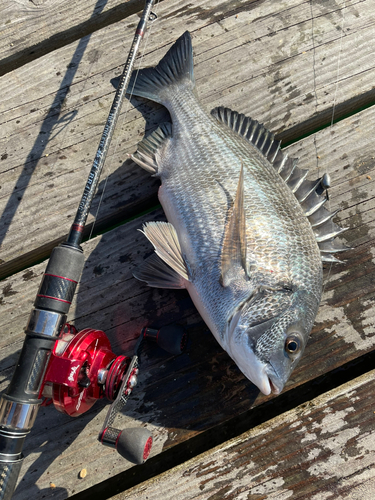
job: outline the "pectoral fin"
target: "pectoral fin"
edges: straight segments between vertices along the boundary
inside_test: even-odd
[[[174,270],[163,261],[155,254],[152,254],[132,275],[139,280],[146,282],[149,286],[157,288],[180,289],[185,288],[185,280]]]
[[[183,256],[176,231],[172,224],[160,221],[158,222],[149,222],[144,225],[141,231],[147,237],[154,247],[155,253],[179,275],[186,280],[189,280],[188,271]]]
[[[246,275],[246,223],[244,203],[244,179],[243,166],[241,163],[241,170],[236,194],[234,203],[230,211],[225,230],[221,259],[221,284],[226,287],[233,279],[238,276],[239,267],[243,269]]]

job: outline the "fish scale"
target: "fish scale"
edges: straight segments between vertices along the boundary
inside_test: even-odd
[[[195,89],[191,37],[187,31],[172,47],[156,67],[141,70],[130,84],[134,94],[151,99],[165,106],[170,113],[172,124],[162,124],[148,137],[142,140],[135,155],[131,155],[135,162],[160,179],[159,198],[169,222],[147,223],[142,230],[156,251],[133,275],[151,286],[187,289],[198,310],[217,340],[233,359],[244,374],[265,394],[281,391],[303,353],[320,303],[322,288],[322,260],[337,260],[330,254],[344,249],[333,238],[342,231],[330,219],[334,216],[323,207],[327,180],[306,181],[307,172],[299,169],[296,161],[283,153],[273,135],[257,122],[227,108],[217,108],[209,115],[199,102]]]
[[[250,144],[240,142],[238,135],[231,138],[231,144],[227,146],[228,138],[224,136],[219,124],[209,124],[207,130],[201,124],[201,133],[206,136],[210,131],[212,139],[198,149],[190,151],[189,146],[195,140],[182,131],[189,128],[189,123],[198,115],[195,109],[193,114],[186,116],[176,113],[173,124],[177,139],[171,139],[168,148],[160,158],[160,162],[163,167],[160,176],[166,194],[170,199],[187,228],[197,241],[195,261],[204,262],[212,257],[212,246],[219,255],[225,224],[225,219],[229,206],[220,183],[225,185],[232,200],[237,186],[241,157],[246,171],[247,167],[253,173],[252,177],[245,177],[245,191],[252,194],[245,195],[245,209],[248,216],[249,240],[254,239],[256,243],[250,252],[248,265],[265,270],[272,271],[272,276],[261,276],[269,284],[281,281],[297,281],[302,284],[305,269],[310,273],[312,264],[321,269],[319,251],[309,224],[296,200],[286,185],[274,181],[275,173],[270,167],[267,171],[261,161],[257,163],[249,157]],[[307,254],[302,261],[293,247],[295,243],[309,250],[310,260]],[[212,177],[202,177],[202,166],[206,161],[211,167],[209,173]],[[184,107],[196,98],[192,94],[189,100],[185,94],[183,101]],[[178,164],[189,165],[189,169],[175,168]],[[199,208],[208,204],[203,213]],[[296,212],[300,215],[300,220],[296,222]],[[204,120],[211,120],[205,112]],[[318,292],[320,284],[316,282],[315,287]],[[280,245],[281,239],[285,239],[285,245]],[[259,272],[254,281],[259,282]],[[289,203],[285,205],[285,199],[289,199]],[[211,227],[213,234],[208,234]],[[183,198],[182,192],[187,193]]]

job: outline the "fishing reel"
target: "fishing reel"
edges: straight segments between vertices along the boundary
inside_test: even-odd
[[[128,87],[137,52],[146,29],[148,19],[156,17],[151,11],[155,0],[146,0],[144,9],[140,18],[129,53],[77,211],[66,241],[53,249],[44,274],[25,331],[24,343],[8,388],[0,397],[0,500],[11,500],[22,465],[24,441],[34,425],[38,410],[44,397],[53,402],[58,410],[72,416],[78,416],[86,411],[99,399],[106,397],[112,402],[99,437],[103,444],[116,448],[125,458],[136,463],[143,463],[150,453],[152,442],[151,434],[143,428],[123,431],[111,427],[116,415],[124,406],[137,381],[139,356],[142,343],[147,338],[152,338],[171,353],[179,353],[186,340],[184,334],[170,327],[158,330],[144,329],[140,337],[133,358],[113,354],[108,339],[102,331],[86,329],[78,333],[73,327],[65,326],[66,318],[84,267],[84,258],[81,246],[87,218],[109,148],[124,96]]]
[[[105,333],[99,330],[88,328],[78,332],[75,327],[66,323],[52,350],[41,391],[45,405],[53,403],[57,410],[72,417],[76,417],[88,411],[98,399],[106,398],[112,402],[99,437],[101,444],[115,448],[125,458],[134,463],[141,464],[148,458],[152,445],[152,435],[147,429],[139,428],[120,430],[112,427],[115,417],[122,409],[137,383],[139,368],[139,358],[144,341],[149,340],[156,343],[165,350],[174,355],[180,354],[186,345],[187,335],[182,327],[176,325],[166,326],[159,329],[143,328],[132,357],[122,355],[116,356],[112,351],[110,343]]]

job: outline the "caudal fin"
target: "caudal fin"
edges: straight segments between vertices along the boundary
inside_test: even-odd
[[[127,92],[129,94],[146,98],[165,105],[174,89],[183,85],[185,88],[194,89],[195,83],[193,69],[193,56],[190,32],[186,31],[175,43],[169,50],[156,67],[152,68],[147,68],[133,72]]]

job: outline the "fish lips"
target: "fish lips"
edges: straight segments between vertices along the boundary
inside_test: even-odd
[[[272,326],[276,318],[271,319],[249,328],[244,329],[238,325],[240,318],[240,310],[233,317],[228,329],[227,344],[227,350],[230,355],[244,375],[265,395],[273,394],[279,394],[282,390],[285,384],[271,364],[258,355],[255,348],[256,342],[265,331]]]
[[[272,393],[277,395],[283,390],[285,383],[279,378],[277,374],[269,364],[264,362],[251,350],[247,355],[249,366],[244,373],[259,389],[266,397]]]
[[[282,390],[284,386],[284,383],[278,379],[277,374],[272,372],[272,368],[268,364],[264,362],[250,349],[245,349],[243,345],[238,345],[237,343],[238,348],[234,346],[230,346],[230,355],[244,375],[266,396],[272,393],[279,394]]]
[[[278,315],[263,322],[249,326],[241,325],[241,312],[237,311],[229,325],[227,341],[228,351],[230,355],[245,376],[258,387],[261,392],[266,395],[281,393],[292,372],[303,353],[305,344],[301,330],[301,326],[296,322],[291,323],[285,332],[280,331],[280,335],[276,338],[270,339],[271,345],[264,351],[260,351],[258,342],[264,333],[271,329],[272,325],[280,319],[281,315]],[[296,355],[288,354],[285,350],[285,340],[293,331],[301,340],[300,344],[301,348]]]

